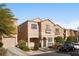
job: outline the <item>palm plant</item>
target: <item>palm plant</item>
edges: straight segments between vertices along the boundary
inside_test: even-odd
[[[13,33],[14,30],[16,30],[14,26],[13,25],[13,21],[11,20],[15,20],[13,18],[14,16],[10,9],[8,8],[7,8],[6,4],[0,4],[0,38],[2,41],[2,37],[5,33],[5,35],[9,35]]]

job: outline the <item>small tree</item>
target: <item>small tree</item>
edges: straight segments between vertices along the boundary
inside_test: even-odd
[[[61,44],[62,44],[64,43],[64,39],[60,36],[56,37],[55,38],[55,42]]]
[[[18,43],[18,46],[16,47],[18,47],[24,51],[29,51],[29,49],[26,45],[26,42],[24,40],[20,40]]]
[[[14,19],[13,18],[14,16],[12,12],[9,8],[7,8],[6,4],[0,4],[0,40],[2,40],[2,36],[4,35],[8,35],[8,36],[13,33],[15,32],[13,31],[17,29],[12,25],[14,24],[13,21]]]
[[[63,42],[64,44],[64,39],[60,36],[54,38],[55,40],[55,48],[58,49],[61,45],[62,47]]]

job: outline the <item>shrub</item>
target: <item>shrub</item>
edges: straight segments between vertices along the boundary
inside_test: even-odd
[[[3,45],[2,41],[1,43],[0,41],[0,47],[4,46]]]
[[[55,43],[52,47],[53,49],[57,49],[61,47],[62,45],[61,44],[57,42],[58,43]]]
[[[26,45],[26,42],[22,40],[20,40],[17,47],[18,47],[24,51],[29,51],[29,49]]]
[[[7,51],[5,48],[0,48],[0,56],[5,56]]]
[[[54,49],[58,49],[60,47],[64,44],[64,39],[60,36],[54,38],[55,40],[55,44],[53,46]]]
[[[60,36],[54,38],[56,43],[59,42],[57,43],[63,44],[64,43],[64,39]]]
[[[67,38],[66,42],[76,42],[77,38],[76,40],[76,37],[70,36],[68,37]]]

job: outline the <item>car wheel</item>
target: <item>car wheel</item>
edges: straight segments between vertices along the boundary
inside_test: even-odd
[[[58,50],[61,51],[61,49]]]
[[[66,53],[67,52],[70,50],[66,49]]]
[[[74,47],[73,50],[74,51],[75,51]]]

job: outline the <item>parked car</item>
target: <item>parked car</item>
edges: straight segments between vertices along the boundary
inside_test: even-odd
[[[74,51],[75,49],[74,44],[69,42],[65,42],[63,46],[59,48],[59,51],[69,52],[70,51]]]
[[[79,47],[79,43],[74,43],[74,46],[78,51]]]

